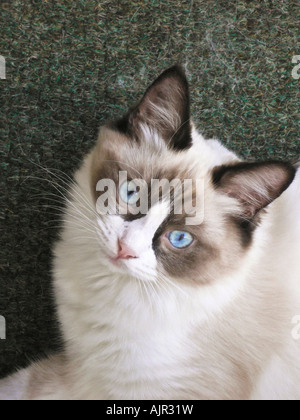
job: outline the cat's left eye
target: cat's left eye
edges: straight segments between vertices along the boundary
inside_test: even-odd
[[[173,231],[168,234],[169,243],[170,242],[173,247],[179,249],[183,249],[188,247],[194,242],[194,238],[190,233],[182,231]]]
[[[139,190],[137,186],[133,181],[128,181],[130,182],[124,182],[120,188],[120,196],[123,202],[130,205],[133,205],[137,203],[140,197]]]

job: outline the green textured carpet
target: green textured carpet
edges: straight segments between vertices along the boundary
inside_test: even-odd
[[[186,65],[191,83],[194,116],[198,126],[206,135],[219,137],[226,144],[246,157],[295,159],[300,153],[299,116],[299,81],[292,79],[292,57],[300,54],[300,39],[299,35],[300,1],[264,0],[257,1],[193,0],[108,1],[82,0],[63,1],[43,0],[2,1],[0,7],[0,54],[7,59],[7,80],[0,80],[0,176],[1,198],[0,219],[1,223],[0,246],[0,314],[7,319],[7,340],[0,341],[0,377],[59,346],[59,335],[51,296],[50,249],[57,233],[58,219],[49,208],[50,202],[49,194],[57,192],[49,181],[56,179],[36,165],[41,165],[71,174],[95,139],[99,125],[107,118],[122,112],[140,96],[149,82],[163,70],[177,62]]]

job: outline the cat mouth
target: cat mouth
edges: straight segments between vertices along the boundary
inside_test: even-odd
[[[121,259],[123,258],[109,256],[108,259],[113,266],[113,267],[125,270],[128,269],[127,262],[130,260],[126,259]]]
[[[132,270],[133,268],[130,264],[130,262],[135,260],[138,258],[124,259],[117,256],[107,256],[108,259],[111,271],[116,272],[120,274],[126,274],[131,275],[133,274]]]

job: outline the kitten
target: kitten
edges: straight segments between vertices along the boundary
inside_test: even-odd
[[[0,398],[7,399],[222,399],[300,399],[300,356],[298,343],[292,336],[292,318],[300,313],[300,218],[300,176],[291,164],[282,162],[245,163],[215,140],[205,140],[196,130],[190,120],[190,99],[188,83],[182,67],[176,66],[164,72],[149,88],[140,103],[119,120],[108,123],[101,129],[98,142],[76,174],[67,202],[61,239],[56,246],[53,272],[58,312],[65,341],[65,352],[36,364],[0,382]],[[197,198],[198,189],[193,186],[188,190],[194,211],[176,214],[174,210],[177,194],[173,189],[169,198],[162,193],[150,205],[146,214],[130,212],[141,200],[141,189],[136,186],[137,179],[146,181],[150,198],[152,180],[178,180],[184,187],[184,180],[201,180],[202,192]],[[99,188],[100,180],[112,180],[116,191]],[[108,203],[108,214],[99,212],[98,205]],[[126,173],[127,181],[121,179]]]

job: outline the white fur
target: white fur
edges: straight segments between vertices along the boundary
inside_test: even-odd
[[[0,396],[4,399],[9,395],[21,399],[70,399],[145,399],[231,398],[244,396],[230,391],[235,382],[225,368],[230,369],[231,357],[237,363],[247,359],[251,362],[248,374],[253,376],[253,393],[249,392],[248,398],[300,398],[299,346],[292,338],[288,320],[299,313],[300,271],[298,261],[300,253],[300,174],[286,193],[271,206],[262,227],[257,230],[254,248],[233,276],[224,275],[213,284],[196,288],[184,283],[172,283],[165,278],[161,279],[163,287],[158,288],[153,280],[157,274],[154,255],[151,249],[150,239],[165,216],[167,209],[162,212],[150,213],[147,218],[135,221],[128,231],[120,217],[99,220],[93,209],[91,193],[87,182],[91,157],[89,156],[76,176],[77,184],[72,191],[61,240],[55,250],[54,280],[59,314],[66,343],[67,359],[64,380],[58,375],[48,382],[47,369],[43,363],[0,385]],[[194,130],[194,144],[184,159],[195,162],[195,156],[199,154],[199,172],[205,173],[216,166],[239,159],[214,140],[206,141]],[[122,230],[127,243],[142,257],[139,261],[126,262],[128,273],[109,264],[104,256],[114,256],[117,251],[116,239]],[[29,392],[28,382],[21,382],[37,368],[42,386],[37,385]],[[278,320],[272,314],[274,303],[268,296],[275,296],[278,301]],[[148,243],[140,242],[139,230],[147,233]],[[209,390],[208,384],[216,379],[215,393]],[[101,226],[101,233],[94,229]],[[140,281],[134,277],[140,273]],[[222,383],[227,385],[220,389]]]

